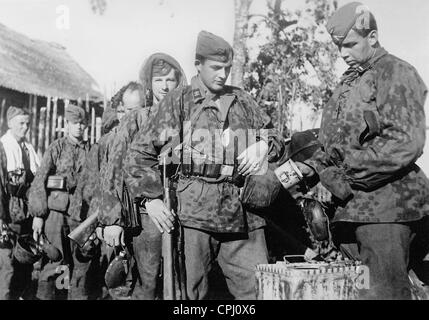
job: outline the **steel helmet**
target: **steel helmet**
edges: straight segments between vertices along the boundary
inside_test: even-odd
[[[22,264],[33,264],[37,261],[42,257],[42,253],[32,235],[25,235],[20,237],[19,237],[13,250],[13,254],[16,260]]]
[[[112,261],[109,265],[106,271],[105,276],[105,280],[106,286],[110,289],[114,289],[125,285],[128,272],[129,268],[127,256],[126,252],[123,249]]]

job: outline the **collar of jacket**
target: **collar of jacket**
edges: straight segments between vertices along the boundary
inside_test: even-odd
[[[350,67],[344,74],[340,82],[343,83],[351,82],[352,81],[366,72],[372,68],[376,62],[389,53],[382,47],[378,47],[380,48],[376,48],[374,55],[365,63],[357,67]]]
[[[213,98],[217,96],[219,97],[222,96],[228,96],[235,97],[236,95],[233,91],[226,89],[232,87],[225,86],[223,90],[219,92],[215,93],[211,93],[206,87],[198,75],[195,75],[191,80],[191,87],[194,103],[198,103],[202,101],[208,97]]]
[[[77,141],[73,140],[70,136],[67,136],[67,141],[71,144],[76,147],[76,146],[84,149],[87,145],[87,142],[82,140],[83,141]]]

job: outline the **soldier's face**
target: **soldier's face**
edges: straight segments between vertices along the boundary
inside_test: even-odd
[[[205,86],[212,92],[217,92],[222,90],[229,75],[231,68],[231,63],[224,63],[207,59],[203,62],[197,61],[196,66],[200,77]]]
[[[13,136],[18,140],[22,140],[26,135],[29,129],[29,125],[30,119],[28,115],[19,115],[14,117],[10,120],[8,124],[9,128],[10,129]]]
[[[377,42],[377,40],[373,37],[376,36],[376,31],[371,32],[367,37],[363,37],[356,32],[353,28],[348,34],[339,49],[342,57],[347,64],[352,67],[355,67],[365,63],[369,60],[374,52],[374,47]]]
[[[86,127],[86,124],[83,122],[73,122],[69,121],[67,122],[68,128],[68,132],[70,136],[76,139],[81,140],[83,137],[84,131]]]
[[[132,109],[138,108],[142,106],[142,99],[139,91],[137,90],[131,91],[133,90],[126,90],[123,95],[122,100],[122,107],[125,114],[129,113]]]
[[[171,68],[170,73],[164,76],[154,76],[152,79],[152,89],[155,100],[155,102],[158,102],[164,98],[167,93],[174,89],[178,86],[178,81],[176,77],[175,70]]]

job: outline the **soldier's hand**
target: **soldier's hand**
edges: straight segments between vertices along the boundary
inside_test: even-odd
[[[269,149],[268,144],[262,140],[250,146],[240,154],[236,159],[241,162],[238,168],[239,174],[246,176],[251,174],[255,174],[262,169],[263,169],[266,164]]]
[[[174,212],[167,209],[163,201],[159,199],[155,199],[146,202],[146,209],[149,216],[155,225],[162,234],[165,231],[169,233],[174,230],[174,224],[176,216]]]
[[[308,165],[304,163],[300,162],[295,162],[296,165],[304,177],[312,177],[315,173],[315,171]]]
[[[112,226],[108,226],[104,227],[104,240],[106,244],[112,247],[123,246],[125,246],[124,237],[124,229],[120,226],[114,225],[110,225]]]
[[[104,240],[103,233],[103,228],[101,227],[97,227],[95,231],[97,238],[103,241]]]
[[[38,241],[43,231],[44,221],[44,219],[39,217],[34,217],[33,220],[32,225],[33,233],[33,237],[35,241]]]
[[[4,230],[2,229],[7,229],[8,225],[5,223],[4,222],[1,218],[0,221],[0,232]]]

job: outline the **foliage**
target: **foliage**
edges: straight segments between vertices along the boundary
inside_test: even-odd
[[[256,61],[246,61],[245,88],[254,94],[260,104],[265,107],[267,112],[271,117],[276,127],[281,131],[288,130],[287,125],[292,115],[287,112],[291,104],[300,101],[311,104],[318,111],[328,100],[338,80],[335,74],[335,64],[338,58],[338,51],[332,43],[324,26],[327,19],[335,9],[336,3],[329,0],[307,0],[304,10],[293,11],[281,9],[281,0],[276,0],[274,5],[268,1],[268,14],[261,20],[250,24],[252,29],[249,39],[268,31],[267,38],[268,42],[261,46]],[[286,131],[286,137],[291,133]]]
[[[107,1],[105,0],[90,0],[91,9],[95,15],[96,14],[103,15],[106,9],[107,5]]]

